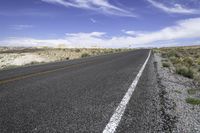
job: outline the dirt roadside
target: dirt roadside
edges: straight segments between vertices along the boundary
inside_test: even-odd
[[[161,54],[156,53],[154,54],[155,62],[155,66],[157,70],[157,80],[160,93],[159,92],[161,107],[161,116],[164,121],[164,131],[168,132],[181,133],[199,133],[200,131],[200,106],[187,103],[187,99],[194,96],[195,95],[196,97],[200,97],[200,93],[198,90],[194,93],[190,93],[191,88],[199,88],[199,87],[195,82],[194,80],[187,78],[184,77],[175,73],[173,70],[166,67],[163,67]]]
[[[84,48],[80,49],[76,48],[72,49],[68,48],[1,48],[0,46],[0,70],[5,69],[14,68],[27,65],[39,64],[43,63],[59,61],[70,60],[87,57],[90,56],[94,56],[106,54],[116,53],[131,50],[129,49],[98,49],[100,48],[88,49]]]

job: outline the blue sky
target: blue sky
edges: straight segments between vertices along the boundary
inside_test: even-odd
[[[0,0],[0,46],[50,46],[55,47],[59,45],[64,45],[67,47],[110,47],[114,48],[123,47],[152,47],[169,46],[192,45],[200,44],[200,0]]]

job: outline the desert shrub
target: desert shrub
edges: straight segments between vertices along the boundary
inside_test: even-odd
[[[197,59],[197,64],[200,65],[200,58]]]
[[[93,51],[92,50],[92,54],[95,54],[97,52]]]
[[[188,98],[187,97],[186,102],[193,105],[200,105],[200,99],[192,98]]]
[[[198,58],[200,57],[198,54],[197,54],[193,57]]]
[[[182,58],[178,58],[174,56],[170,57],[171,62],[174,64],[178,64],[182,62],[181,59]]]
[[[41,62],[33,61],[28,64],[32,65],[35,64],[39,64]]]
[[[121,52],[123,50],[121,49],[116,49],[116,52]]]
[[[154,51],[152,52],[156,53],[160,53],[160,49],[156,48],[152,50]]]
[[[186,64],[188,66],[192,66],[193,64],[194,63],[192,58],[190,57],[185,57],[183,60],[184,64]]]
[[[162,53],[161,55],[163,58],[167,58],[167,53]]]
[[[170,50],[167,55],[169,56],[167,57],[180,57],[180,56],[176,50]]]
[[[168,59],[163,59],[160,61],[164,62],[168,62]]]
[[[197,71],[194,75],[194,80],[198,82],[200,86],[200,72]]]
[[[167,62],[163,62],[162,65],[164,67],[170,67],[170,64]]]
[[[75,48],[75,52],[79,53],[81,50],[77,48],[76,50]]]
[[[193,70],[189,68],[187,72],[187,74],[186,72],[183,76],[190,78],[194,78],[194,71]]]
[[[91,56],[87,53],[83,53],[81,56],[82,58]]]
[[[109,53],[114,53],[114,51],[113,50],[109,50],[108,54]]]
[[[194,77],[194,71],[191,69],[185,66],[179,65],[177,66],[176,67],[176,73],[181,75],[185,77],[192,78]]]

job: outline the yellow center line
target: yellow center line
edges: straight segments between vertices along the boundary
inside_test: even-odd
[[[34,73],[20,76],[12,77],[10,79],[6,79],[0,80],[0,85],[3,84],[16,81],[19,80],[25,79],[28,78],[42,75],[46,74],[51,73],[62,70],[75,67],[85,64],[90,64],[95,63],[91,61],[91,62],[76,64],[72,65],[59,68],[51,70],[49,70],[41,72]]]

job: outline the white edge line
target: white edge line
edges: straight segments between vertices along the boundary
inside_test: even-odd
[[[126,108],[126,106],[128,103],[134,91],[141,76],[144,70],[149,59],[151,54],[151,49],[147,58],[139,72],[130,86],[128,90],[124,96],[122,100],[118,106],[114,113],[110,119],[109,123],[106,126],[103,131],[103,133],[114,133],[124,113]]]

